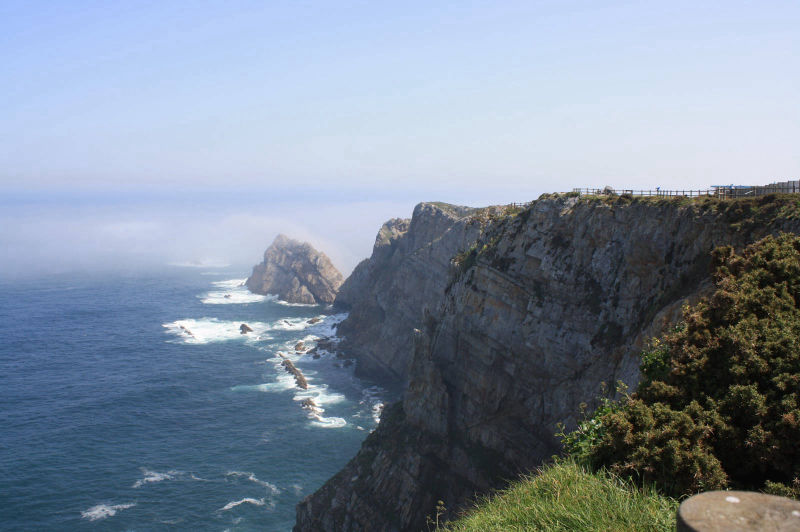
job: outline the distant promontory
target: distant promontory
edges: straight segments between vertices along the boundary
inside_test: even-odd
[[[245,284],[250,291],[259,294],[272,294],[284,301],[291,303],[316,304],[332,304],[344,279],[342,275],[333,265],[327,256],[313,248],[310,244],[291,239],[280,233],[265,252],[263,262],[254,266],[253,272]]]

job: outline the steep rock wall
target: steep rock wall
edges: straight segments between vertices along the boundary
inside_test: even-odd
[[[480,236],[485,219],[477,215],[487,211],[439,203],[421,203],[414,208],[412,219],[393,219],[384,224],[377,235],[371,257],[361,262],[342,286],[334,304],[338,307],[349,310],[349,316],[338,326],[337,335],[341,337],[340,350],[358,360],[357,371],[359,375],[401,383],[406,380],[408,364],[412,353],[413,329],[421,324],[425,314],[434,311],[441,301],[450,278],[451,260],[454,255],[468,247]]]
[[[540,199],[527,210],[490,227],[478,243],[478,252],[457,276],[436,313],[430,313],[416,336],[408,388],[402,403],[390,407],[376,431],[368,437],[357,456],[337,475],[298,505],[297,530],[420,530],[440,499],[451,512],[475,494],[500,486],[520,472],[532,469],[560,449],[554,435],[560,422],[572,427],[581,403],[592,403],[604,383],[622,380],[633,387],[638,379],[638,353],[644,339],[678,318],[682,301],[699,296],[709,285],[708,272],[710,250],[720,245],[743,246],[778,230],[798,232],[798,201],[784,198],[735,203],[708,201],[599,200],[560,197]]]

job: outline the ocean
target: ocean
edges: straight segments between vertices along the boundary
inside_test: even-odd
[[[343,467],[375,425],[388,391],[355,378],[352,366],[326,352],[318,358],[293,351],[297,341],[314,347],[315,339],[332,335],[334,326],[345,317],[320,306],[289,305],[268,297],[251,294],[242,285],[246,273],[229,269],[171,267],[157,274],[64,275],[22,280],[0,280],[0,530],[290,530],[294,523],[295,504]],[[282,367],[279,352],[290,358],[308,379],[308,391],[298,388],[293,377]],[[253,330],[245,335],[239,331],[243,322]]]

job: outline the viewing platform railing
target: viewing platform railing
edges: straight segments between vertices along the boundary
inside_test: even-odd
[[[744,185],[715,185],[705,190],[663,190],[659,188],[644,190],[600,188],[576,188],[572,191],[581,195],[621,195],[667,197],[692,197],[709,196],[726,199],[742,198],[760,196],[771,194],[787,194],[800,193],[800,181],[794,180],[763,185],[750,186]]]
[[[677,196],[695,197],[704,196],[716,196],[715,190],[662,190],[658,189],[646,190],[598,188],[574,188],[573,192],[583,195],[620,195],[643,196],[662,196],[666,197]]]

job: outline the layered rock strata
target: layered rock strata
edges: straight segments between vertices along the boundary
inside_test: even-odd
[[[750,202],[608,199],[580,199],[561,196],[542,198],[521,213],[495,222],[463,259],[439,305],[430,302],[430,311],[416,332],[407,390],[402,402],[387,408],[378,428],[367,438],[357,456],[338,474],[298,505],[296,531],[423,531],[439,500],[452,512],[476,495],[499,486],[558,452],[558,423],[572,427],[583,403],[592,404],[606,384],[621,380],[633,387],[638,381],[638,354],[644,340],[678,318],[682,303],[703,293],[709,286],[710,251],[721,244],[740,248],[768,234],[799,229],[797,200],[768,198]],[[395,293],[396,305],[417,295]]]
[[[361,262],[341,287],[334,305],[349,311],[348,317],[338,326],[337,333],[342,339],[340,349],[348,356],[358,360],[357,371],[358,375],[404,383],[407,377],[413,338],[412,330],[424,321],[425,315],[433,311],[440,303],[451,277],[451,259],[459,252],[469,247],[479,237],[492,209],[476,209],[440,203],[421,203],[415,207],[411,219],[393,219],[385,223],[378,232],[371,257]]]
[[[251,276],[247,279],[245,284],[250,291],[259,294],[271,294],[286,302],[309,304],[329,304],[333,302],[344,278],[325,254],[314,249],[310,244],[294,240],[279,234],[265,252],[263,262],[255,266]]]

